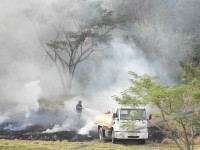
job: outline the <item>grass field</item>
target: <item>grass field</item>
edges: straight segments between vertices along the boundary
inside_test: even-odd
[[[177,150],[178,148],[174,145],[153,144],[140,145],[128,144],[114,144],[107,142],[96,142],[98,141],[90,142],[78,142],[58,141],[39,141],[21,140],[5,140],[1,139],[0,142],[0,150],[71,150],[75,149],[88,150],[135,150]],[[200,145],[195,147],[195,150],[200,150]]]

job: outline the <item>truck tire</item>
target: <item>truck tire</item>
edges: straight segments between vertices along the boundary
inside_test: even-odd
[[[102,127],[100,127],[98,128],[99,140],[102,141],[103,141],[105,137],[105,129],[104,131]]]
[[[147,140],[144,139],[140,140],[140,144],[142,144],[142,145],[146,143],[146,141]]]
[[[112,143],[115,144],[116,142],[115,133],[114,135],[114,130],[112,130]]]

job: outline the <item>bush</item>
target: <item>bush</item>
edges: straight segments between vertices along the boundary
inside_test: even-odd
[[[163,138],[162,144],[173,144],[174,142],[172,139],[166,138],[164,140]]]
[[[200,136],[199,136],[195,138],[194,141],[195,145],[200,145]]]

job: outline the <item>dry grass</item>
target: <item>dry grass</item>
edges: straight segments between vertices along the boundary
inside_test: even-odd
[[[173,140],[171,139],[165,138],[162,142],[162,144],[167,144],[165,145],[170,144],[175,144]],[[194,144],[196,145],[200,145],[200,136],[196,137],[194,140]]]
[[[75,146],[80,145],[83,143],[81,142],[76,142],[60,141],[41,141],[19,140],[0,140],[0,150],[62,150],[71,148]]]
[[[200,136],[199,136],[194,139],[194,143],[197,145],[200,145]]]
[[[133,144],[125,144],[121,143],[117,144],[113,144],[109,142],[78,142],[58,141],[39,141],[15,140],[2,140],[1,138],[0,143],[0,149],[3,150],[67,150],[71,149],[92,150],[131,150],[135,149],[140,150],[177,150],[178,148],[173,144],[157,144],[155,143],[143,145]],[[200,150],[200,146],[196,146],[195,149],[196,150]]]
[[[166,138],[164,140],[163,138],[162,144],[166,144],[164,145],[169,144],[174,144],[174,141],[172,139]]]

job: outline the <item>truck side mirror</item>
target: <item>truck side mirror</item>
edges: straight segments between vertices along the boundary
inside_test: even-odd
[[[117,117],[116,113],[113,113],[113,118],[116,118]]]

